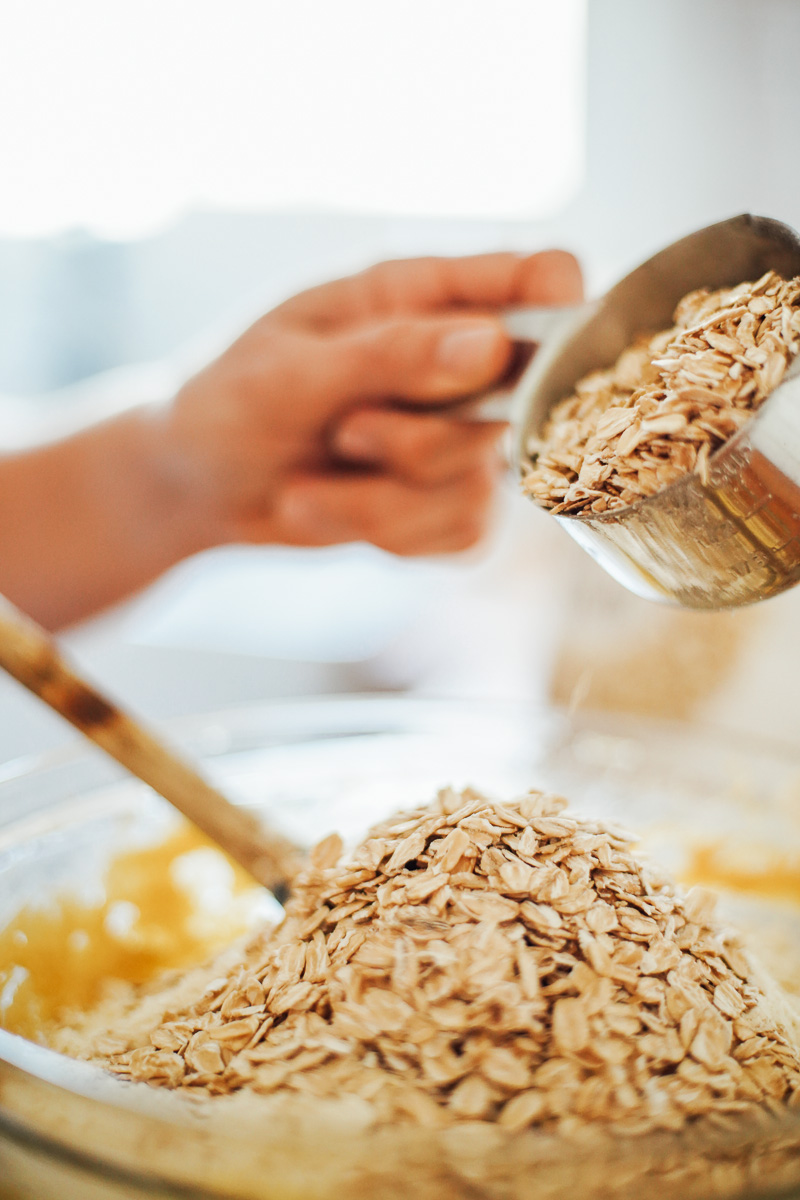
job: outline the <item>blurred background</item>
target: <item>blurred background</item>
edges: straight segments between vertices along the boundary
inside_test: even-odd
[[[590,293],[596,294],[650,253],[696,227],[748,210],[800,225],[800,162],[795,151],[800,104],[800,5],[791,0],[409,0],[399,6],[359,0],[225,0],[5,0],[0,45],[0,449],[17,447],[134,403],[162,397],[260,312],[306,286],[388,257],[566,246],[581,256]],[[360,545],[322,551],[228,548],[183,563],[138,598],[65,636],[80,665],[121,699],[153,718],[279,696],[372,690],[529,699],[679,717],[800,741],[799,596],[789,593],[752,610],[709,616],[661,609],[624,593],[510,484],[499,501],[495,531],[481,549],[452,559],[404,561]],[[15,685],[0,679],[0,761],[71,736]]]

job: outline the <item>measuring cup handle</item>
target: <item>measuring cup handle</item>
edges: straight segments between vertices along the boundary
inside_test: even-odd
[[[538,347],[547,341],[584,309],[583,305],[572,306],[507,309],[501,313],[501,321],[513,342],[513,352],[509,366],[503,378],[488,392],[471,402],[467,414],[470,419],[480,421],[509,420],[511,416],[512,399],[516,386]]]
[[[516,308],[504,310],[501,314],[501,320],[506,330],[515,341],[540,344],[544,343],[567,322],[583,311],[586,306],[582,304],[573,306]]]

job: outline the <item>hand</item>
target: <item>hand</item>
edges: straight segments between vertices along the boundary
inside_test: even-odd
[[[203,525],[209,543],[266,542],[313,546],[364,540],[401,555],[460,551],[477,541],[485,529],[498,468],[497,441],[505,425],[477,423],[424,410],[484,390],[503,373],[511,349],[496,312],[511,305],[572,303],[582,296],[580,271],[571,254],[551,251],[525,257],[504,253],[457,259],[424,259],[384,263],[356,276],[307,291],[262,317],[215,361],[188,382],[162,415],[159,442],[162,465]]]

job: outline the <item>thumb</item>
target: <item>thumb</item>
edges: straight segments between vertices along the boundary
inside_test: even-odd
[[[498,320],[488,317],[424,317],[417,318],[401,317],[376,323],[326,339],[332,387],[339,399],[371,400],[390,397],[422,402],[460,398],[486,387],[501,375],[509,359],[512,343]]]

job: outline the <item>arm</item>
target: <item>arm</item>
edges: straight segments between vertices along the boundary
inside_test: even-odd
[[[159,468],[158,415],[152,408],[140,408],[91,427],[58,442],[0,457],[0,591],[45,626],[53,628],[74,622],[113,603],[144,586],[183,557],[213,545],[210,527],[199,520]]]
[[[76,621],[138,590],[185,556],[225,542],[277,543],[314,546],[364,539],[398,554],[446,553],[471,546],[484,531],[497,470],[495,445],[503,425],[479,425],[424,410],[484,389],[503,372],[510,344],[493,312],[512,303],[572,303],[580,292],[580,277],[572,256],[550,252],[525,258],[510,254],[388,263],[357,276],[304,293],[266,315],[164,405],[134,409],[56,443],[0,458],[0,591],[50,628]]]

